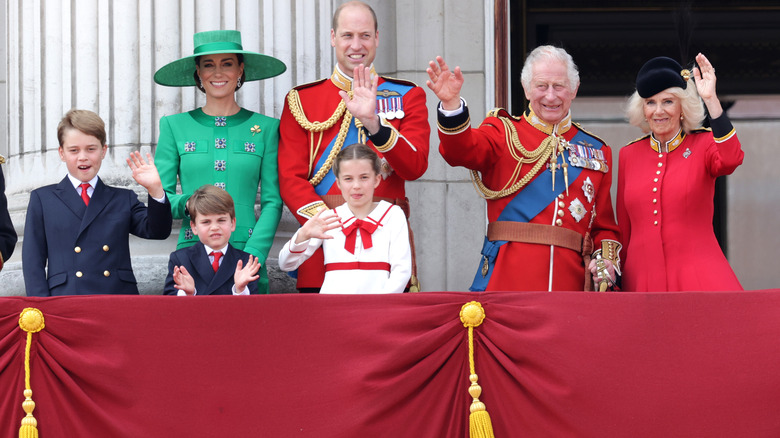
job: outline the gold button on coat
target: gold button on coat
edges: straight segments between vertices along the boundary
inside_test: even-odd
[[[109,277],[110,276],[110,272],[107,270],[106,271],[105,270],[103,274],[105,277]]]
[[[78,246],[77,245],[74,249],[75,254],[76,253],[80,253],[81,252],[81,248]]]
[[[84,275],[83,274],[81,271],[77,271],[76,274],[77,277],[80,278]]]
[[[563,210],[558,210],[558,215],[559,217],[563,217],[565,213]]]
[[[562,221],[561,219],[557,219],[556,221],[556,225],[560,226],[562,225]]]
[[[103,248],[102,248],[104,252],[108,252],[109,251],[109,247],[108,245],[104,245]]]

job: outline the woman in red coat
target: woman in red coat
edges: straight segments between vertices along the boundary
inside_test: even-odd
[[[704,55],[698,53],[693,71],[694,85],[689,82],[690,73],[670,58],[661,57],[650,60],[641,68],[637,77],[637,89],[628,102],[628,121],[648,134],[620,150],[617,202],[617,215],[624,241],[623,289],[629,291],[678,291],[743,290],[717,242],[712,228],[714,187],[716,177],[730,174],[742,163],[744,155],[732,124],[724,112],[715,91],[715,69]],[[704,117],[704,103],[709,114],[711,130],[698,128]]]

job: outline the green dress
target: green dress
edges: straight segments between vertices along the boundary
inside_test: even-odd
[[[205,184],[212,184],[226,190],[234,199],[236,214],[236,229],[231,236],[230,243],[235,247],[256,256],[261,264],[259,286],[260,293],[268,293],[268,279],[265,265],[281,215],[282,205],[279,190],[277,157],[279,120],[243,109],[233,116],[217,117],[206,115],[200,108],[192,111],[163,117],[160,121],[160,131],[155,160],[165,191],[171,203],[173,217],[183,221],[176,249],[192,246],[199,240],[192,232],[189,220],[185,213],[186,202],[194,191]],[[260,214],[257,220],[254,211],[259,182],[260,184]],[[181,186],[182,195],[176,193],[177,175]]]

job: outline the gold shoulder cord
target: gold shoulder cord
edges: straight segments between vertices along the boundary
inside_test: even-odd
[[[557,152],[557,137],[551,136],[546,138],[536,150],[532,151],[526,150],[520,142],[517,132],[513,124],[507,117],[499,116],[498,118],[504,123],[506,142],[512,157],[518,162],[511,177],[502,189],[498,191],[491,190],[485,186],[477,171],[471,169],[471,176],[473,185],[482,198],[488,200],[494,200],[514,194],[535,177],[541,168],[547,161],[541,158]],[[509,187],[512,183],[519,175],[522,164],[532,163],[536,162],[531,170],[521,179]],[[521,156],[516,153],[519,151]]]
[[[334,160],[340,151],[346,138],[352,118],[351,113],[346,109],[346,105],[342,99],[332,116],[324,122],[312,122],[307,119],[302,109],[298,91],[294,89],[288,94],[288,103],[291,113],[300,126],[312,133],[320,133],[319,138],[315,149],[314,144],[314,136],[310,136],[309,174],[311,174],[314,166],[314,160],[321,146],[324,131],[334,126],[338,119],[344,116],[339,132],[334,145],[325,163],[309,181],[313,185],[318,185],[331,168]],[[352,95],[351,90],[348,94]]]

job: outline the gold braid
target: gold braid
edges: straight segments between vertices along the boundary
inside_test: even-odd
[[[347,110],[345,110],[344,118],[334,145],[325,163],[309,181],[311,185],[315,186],[321,182],[321,181],[330,170],[336,157],[341,150],[347,134],[352,118],[351,113]]]
[[[480,177],[477,171],[471,170],[472,183],[477,191],[483,199],[492,200],[498,199],[515,193],[528,183],[531,179],[535,177],[547,160],[542,158],[556,152],[558,141],[557,137],[551,135],[541,142],[539,147],[533,151],[526,150],[520,142],[517,132],[512,122],[507,117],[498,117],[503,122],[505,130],[505,139],[511,155],[517,161],[517,165],[507,183],[501,190],[497,191],[492,190],[486,187]],[[523,178],[516,182],[510,187],[509,186],[519,175],[522,164],[535,162],[533,167]],[[517,155],[518,150],[522,156]]]
[[[352,119],[352,115],[346,108],[346,103],[342,100],[335,111],[330,118],[323,122],[310,122],[304,113],[297,90],[293,89],[288,95],[288,105],[292,114],[301,127],[312,133],[317,132],[321,133],[335,125],[339,118],[344,117],[337,137],[334,145],[325,163],[309,181],[313,185],[318,185],[331,168],[334,160],[340,151],[346,138]],[[310,151],[310,160],[316,155],[316,151]],[[350,98],[353,92],[349,91]]]

